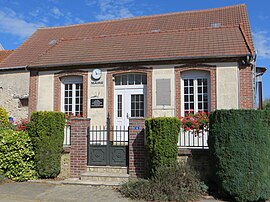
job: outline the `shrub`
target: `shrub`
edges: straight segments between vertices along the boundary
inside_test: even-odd
[[[169,166],[160,166],[156,171],[155,177],[153,177],[148,180],[140,179],[136,181],[130,181],[125,184],[121,187],[120,192],[125,196],[134,199],[142,199],[148,201],[179,201],[183,202],[188,201],[193,201],[199,198],[202,193],[200,180],[199,182],[197,175],[190,167],[185,164],[176,163]]]
[[[175,162],[177,157],[177,150],[178,152],[177,146],[178,138],[180,130],[180,120],[176,118],[163,117],[161,118],[156,118],[146,119],[145,123],[146,127],[146,132],[147,148],[149,156],[148,156],[150,176],[154,175],[155,170],[162,165],[168,165]]]
[[[60,172],[61,167],[60,163],[61,159],[61,154],[63,150],[64,131],[65,121],[65,114],[60,112],[34,112],[31,117],[31,121],[27,126],[27,131],[28,131],[34,146],[36,169],[39,177],[44,178],[53,178],[57,176]]]
[[[0,173],[4,174],[8,178],[17,181],[23,181],[35,178],[36,174],[34,168],[34,164],[33,160],[34,154],[32,146],[31,140],[27,133],[22,131],[15,131],[11,129],[1,129],[0,132]]]
[[[4,124],[5,125],[9,124],[8,115],[7,111],[3,108],[0,107],[0,124]]]
[[[212,159],[211,164],[214,165],[215,180],[220,190],[225,196],[230,197],[234,200],[239,201],[255,201],[268,199],[270,195],[270,148],[270,120],[270,115],[269,111],[241,110],[221,110],[213,112],[210,117],[209,146],[210,152]]]

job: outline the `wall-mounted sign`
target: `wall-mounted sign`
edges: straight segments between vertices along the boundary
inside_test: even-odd
[[[103,85],[105,83],[102,81],[91,81],[91,85]]]
[[[103,108],[104,104],[104,99],[98,99],[94,98],[96,99],[91,99],[91,106],[90,104],[91,108]]]
[[[141,129],[140,126],[134,126],[133,129],[136,130],[140,130]]]

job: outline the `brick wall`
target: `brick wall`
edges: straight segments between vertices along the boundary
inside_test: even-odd
[[[71,70],[69,71],[62,71],[54,74],[54,111],[61,111],[61,80],[63,77],[74,76],[81,76],[83,81],[83,104],[82,102],[83,107],[82,112],[82,116],[85,118],[87,118],[87,106],[88,88],[88,72],[86,71]]]
[[[32,112],[36,111],[37,107],[38,88],[38,72],[36,71],[32,71],[30,72],[30,76],[29,93],[29,98],[28,115],[28,119],[30,120]]]
[[[145,176],[146,168],[146,159],[145,140],[144,131],[145,123],[145,119],[143,118],[131,118],[129,121],[129,163],[128,167],[129,173],[131,177],[143,177]]]
[[[210,98],[210,110],[213,111],[215,110],[217,105],[216,104],[216,66],[211,65],[199,64],[192,64],[188,65],[184,65],[177,67],[175,67],[175,75],[176,101],[176,116],[179,117],[181,116],[181,73],[185,71],[192,71],[190,70],[197,71],[205,71],[209,72],[210,78],[210,87],[211,91]]]
[[[252,68],[248,66],[249,67],[242,67],[239,69],[240,75],[240,108],[243,109],[252,109],[253,107],[253,98],[252,81]]]
[[[87,128],[90,127],[90,119],[84,118],[75,118],[71,119],[71,137],[70,158],[70,169],[71,177],[80,177],[80,173],[86,172],[87,166]]]

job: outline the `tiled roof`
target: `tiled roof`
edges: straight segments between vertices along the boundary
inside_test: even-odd
[[[65,64],[80,64],[112,63],[116,63],[128,61],[131,62],[158,59],[156,60],[196,57],[215,57],[219,56],[220,57],[241,55],[242,56],[250,53],[242,34],[238,25],[234,27],[208,28],[204,28],[188,30],[178,30],[162,32],[153,32],[130,34],[113,35],[109,36],[62,40],[43,55],[37,58],[30,66],[49,66]]]
[[[66,62],[93,62],[141,60],[149,58],[178,57],[209,56],[243,54],[250,54],[254,51],[249,23],[245,5],[239,5],[207,10],[183,12],[125,19],[58,27],[46,28],[40,28],[30,37],[9,57],[0,64],[0,67],[11,67],[29,65],[45,65],[62,64]],[[218,27],[213,29],[213,25]],[[53,43],[57,40],[57,44]]]
[[[14,51],[12,50],[0,50],[0,63],[2,61],[7,57]]]

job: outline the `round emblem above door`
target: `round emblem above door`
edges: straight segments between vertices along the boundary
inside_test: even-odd
[[[99,69],[94,69],[92,72],[92,78],[96,80],[100,79],[102,74],[101,70]]]

